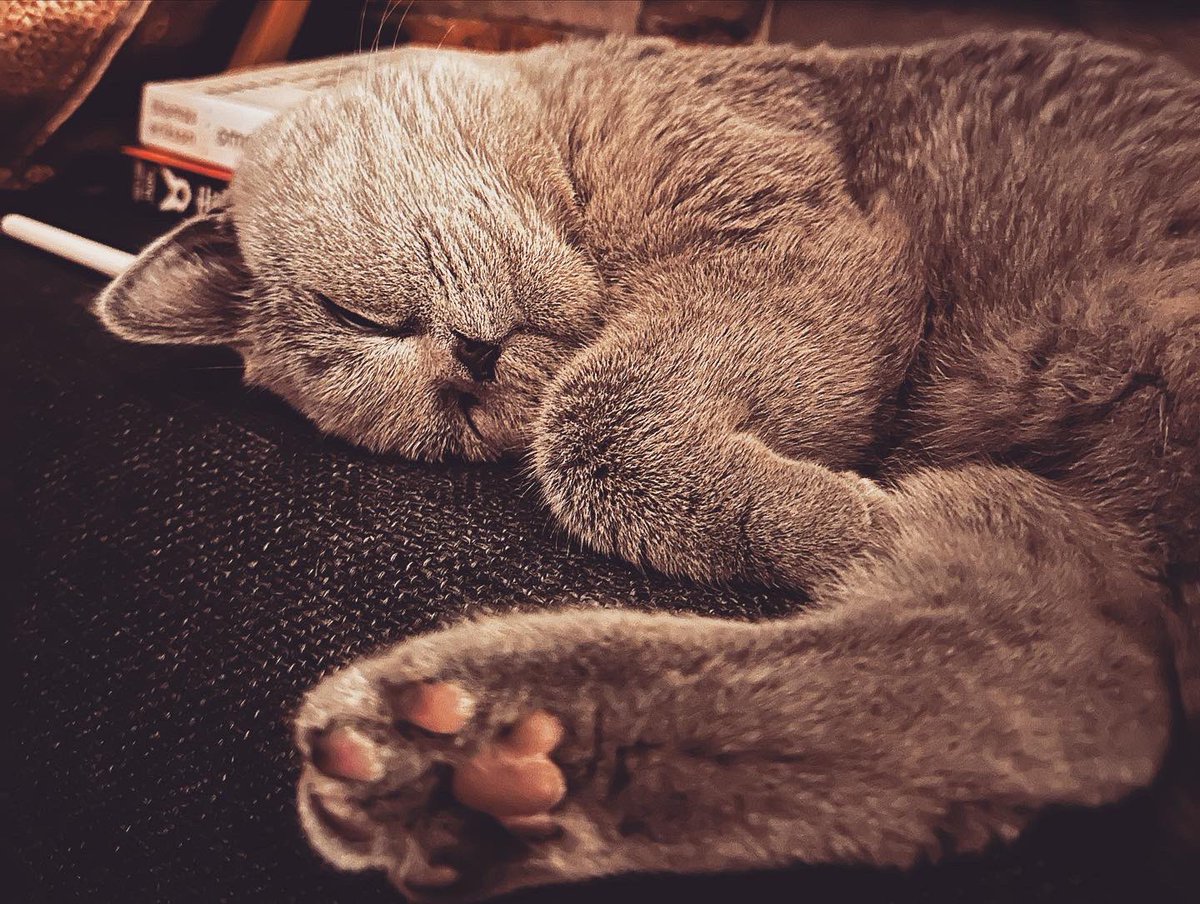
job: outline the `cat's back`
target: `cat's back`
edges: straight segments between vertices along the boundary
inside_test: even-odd
[[[983,33],[901,49],[814,53],[812,65],[851,154],[850,177],[862,196],[883,192],[894,198],[914,228],[917,239],[948,291],[978,294],[993,286],[991,302],[1027,296],[1068,275],[1085,275],[1118,260],[1131,263],[1179,255],[1176,244],[1200,211],[1200,81],[1176,64],[1075,34]]]
[[[1194,549],[1200,488],[1194,464],[1200,420],[1200,374],[1195,353],[1200,335],[1200,81],[1172,64],[1078,36],[978,36],[906,50],[880,64],[888,74],[873,81],[839,119],[861,138],[858,175],[865,192],[888,192],[913,227],[929,278],[928,322],[920,360],[911,372],[903,437],[892,470],[930,462],[945,466],[979,458],[1023,467],[1102,499],[1110,512],[1162,543],[1169,559]],[[874,117],[870,129],[858,117]]]
[[[658,39],[613,38],[542,48],[518,58],[515,64],[538,95],[545,122],[571,172],[597,257],[614,279],[647,262],[702,248],[714,255],[752,240],[775,241],[781,247],[797,234],[810,232],[853,203],[845,184],[838,128],[816,101],[815,83],[794,65],[802,57],[791,47],[689,48]]]
[[[682,217],[677,199],[705,194],[701,182],[726,184],[728,190],[705,198],[705,204],[738,207],[744,193],[767,192],[772,205],[806,191],[810,204],[817,196],[813,183],[822,181],[825,199],[845,193],[861,202],[885,192],[904,205],[921,243],[930,247],[1005,245],[1025,256],[1022,269],[1040,277],[1063,261],[1038,260],[1047,228],[1054,230],[1057,247],[1084,267],[1123,248],[1130,254],[1156,253],[1167,233],[1177,234],[1200,222],[1200,83],[1176,65],[1077,35],[981,33],[909,47],[842,50],[777,46],[685,49],[660,40],[612,39],[538,49],[516,62],[541,93],[547,119],[576,170],[586,199],[611,195],[613,205],[642,214],[663,207]],[[1039,230],[1030,229],[1032,214],[1045,213]]]

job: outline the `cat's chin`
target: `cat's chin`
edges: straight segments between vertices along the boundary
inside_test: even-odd
[[[460,419],[460,428],[458,432],[459,454],[462,458],[471,461],[491,461],[517,453],[529,446],[531,418],[525,417],[517,419],[497,413],[494,408],[468,398],[464,400],[459,409]]]

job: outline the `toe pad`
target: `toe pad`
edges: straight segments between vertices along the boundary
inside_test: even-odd
[[[373,781],[382,777],[384,769],[374,742],[351,727],[342,726],[323,733],[312,740],[312,760],[317,769],[328,776],[353,781]]]
[[[455,771],[452,788],[456,797],[464,805],[503,820],[515,817],[529,817],[544,813],[560,802],[566,792],[565,779],[560,769],[547,756],[563,739],[563,726],[556,717],[538,710],[522,719],[507,738],[487,745]]]
[[[475,708],[475,701],[467,692],[457,685],[449,682],[415,684],[406,690],[400,708],[400,715],[405,721],[434,734],[446,735],[458,733],[471,718]]]

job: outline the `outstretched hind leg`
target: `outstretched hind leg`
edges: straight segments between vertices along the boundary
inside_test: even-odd
[[[632,871],[706,871],[775,866],[798,861],[906,865],[950,851],[972,851],[1017,834],[1044,806],[1110,803],[1153,779],[1168,743],[1170,710],[1155,616],[1158,589],[1141,578],[1126,537],[1041,481],[1019,472],[971,468],[910,477],[893,493],[897,524],[874,552],[816,590],[819,609],[791,619],[758,624],[603,610],[512,616],[476,621],[409,641],[334,674],[309,694],[297,722],[297,739],[305,759],[300,798],[305,827],[321,854],[344,869],[382,869],[413,898],[474,899],[519,887]]]

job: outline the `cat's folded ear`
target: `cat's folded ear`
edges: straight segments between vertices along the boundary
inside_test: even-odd
[[[149,343],[180,344],[227,344],[234,343],[240,330],[250,282],[227,208],[223,208],[189,219],[145,248],[127,269],[103,290],[94,303],[94,311],[109,330],[127,340]]]

